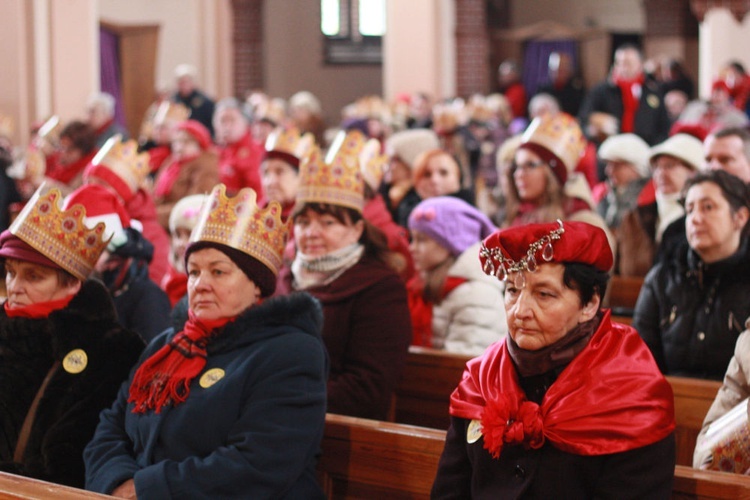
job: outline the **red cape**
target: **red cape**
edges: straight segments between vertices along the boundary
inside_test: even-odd
[[[675,429],[673,392],[670,385],[660,372],[650,352],[636,331],[629,326],[611,322],[608,310],[587,347],[576,356],[550,387],[538,409],[543,437],[560,450],[579,455],[600,455],[622,452],[652,444],[668,436]],[[481,421],[485,413],[511,414],[507,422],[508,429],[515,422],[527,421],[525,408],[514,415],[518,408],[507,408],[508,404],[518,406],[527,399],[518,383],[518,375],[504,340],[491,345],[482,356],[469,361],[460,383],[451,396],[450,414],[457,417]],[[498,429],[484,429],[485,436],[491,436]],[[531,436],[523,443],[536,447]],[[505,443],[514,439],[506,436]],[[486,407],[491,407],[491,412],[485,412]]]

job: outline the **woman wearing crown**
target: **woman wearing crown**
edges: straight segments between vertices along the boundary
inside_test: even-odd
[[[323,433],[326,407],[327,357],[320,333],[322,318],[319,304],[306,293],[261,300],[272,295],[289,226],[280,219],[281,207],[277,202],[258,210],[255,192],[246,187],[233,198],[226,198],[224,185],[217,185],[203,206],[185,255],[188,278],[189,319],[180,333],[166,332],[150,343],[127,384],[123,385],[112,408],[104,411],[94,437],[84,452],[87,489],[126,498],[287,498],[323,498],[315,476],[315,463]]]
[[[119,326],[114,306],[107,291],[100,282],[87,279],[106,244],[102,239],[104,223],[90,229],[84,225],[85,209],[77,204],[62,212],[62,197],[59,190],[40,187],[8,230],[0,234],[0,257],[4,264],[7,297],[0,314],[0,470],[77,487],[84,486],[83,449],[93,435],[101,410],[110,405],[122,383],[143,349],[143,342],[137,334]]]
[[[484,273],[505,281],[505,305],[509,334],[504,340],[491,345],[481,356],[468,362],[464,374],[450,401],[451,424],[432,491],[432,498],[670,498],[675,461],[673,392],[637,332],[628,326],[611,322],[610,312],[600,308],[613,258],[604,231],[583,222],[559,222],[536,224],[502,230],[485,239],[478,255]]]
[[[291,267],[294,289],[307,291],[321,301],[324,314],[323,336],[331,361],[331,371],[327,387],[329,412],[383,420],[387,417],[393,391],[400,378],[411,337],[411,328],[405,285],[389,263],[394,263],[392,253],[388,250],[385,236],[362,217],[363,184],[359,161],[362,142],[349,136],[330,147],[328,159],[316,148],[300,164],[300,187],[292,216],[297,253]]]

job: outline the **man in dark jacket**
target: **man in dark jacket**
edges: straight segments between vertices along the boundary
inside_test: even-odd
[[[583,102],[579,115],[579,120],[583,128],[587,130],[591,113],[603,113],[615,117],[619,123],[619,133],[635,133],[652,146],[667,139],[670,125],[668,115],[660,92],[656,83],[645,78],[642,55],[637,47],[628,44],[619,47],[615,52],[614,63],[610,77],[590,90]]]

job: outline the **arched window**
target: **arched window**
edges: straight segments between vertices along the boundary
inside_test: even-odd
[[[382,37],[385,33],[386,26],[385,19],[385,0],[321,0],[321,31],[324,36],[326,62],[332,64],[380,64],[382,60]]]

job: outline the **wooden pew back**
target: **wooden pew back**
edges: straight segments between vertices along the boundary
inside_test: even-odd
[[[666,376],[674,391],[676,428],[675,432],[677,455],[677,464],[692,466],[693,451],[695,447],[696,439],[702,427],[703,421],[721,385],[722,382],[680,377]]]
[[[20,499],[29,500],[33,499],[46,500],[53,498],[57,500],[91,500],[112,498],[112,497],[57,484],[51,483],[29,478],[6,473],[0,472],[0,499]]]
[[[325,491],[329,499],[386,498],[391,500],[428,498],[436,472],[445,437],[444,431],[413,426],[328,414],[324,439],[322,445],[323,453],[317,470]],[[672,499],[733,499],[750,498],[750,477],[716,472],[700,471],[678,465],[675,469],[675,477]]]

